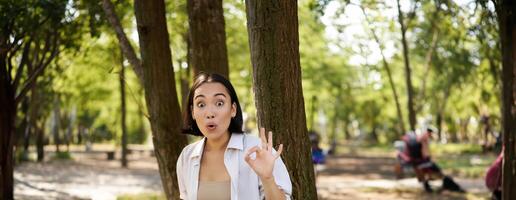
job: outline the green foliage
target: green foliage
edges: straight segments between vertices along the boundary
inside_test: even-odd
[[[26,154],[28,153],[22,150],[18,150],[14,153],[16,153],[15,158],[14,156],[15,163],[18,163],[30,161],[34,160],[28,155],[30,154]]]
[[[374,129],[379,143],[389,144],[400,135],[398,128],[399,119],[387,74],[379,55],[381,49],[390,67],[406,123],[406,91],[397,15],[393,3],[373,0],[362,1],[334,0],[304,0],[298,2],[300,64],[302,69],[302,81],[307,127],[321,133],[324,143],[333,138],[343,140],[346,132],[350,137],[369,138]],[[417,1],[414,12],[410,15],[407,37],[409,45],[418,114],[419,128],[428,123],[436,126],[436,116],[442,111],[444,124],[441,129],[445,138],[459,137],[457,133],[463,129],[458,122],[472,119],[467,133],[470,140],[477,143],[480,139],[478,119],[481,114],[490,115],[494,132],[499,132],[500,116],[500,58],[499,49],[497,21],[490,1],[476,1],[477,8],[463,5],[459,2]],[[0,4],[1,27],[15,27],[1,30],[11,37],[26,41],[34,33],[33,42],[42,40],[49,31],[58,30],[61,42],[60,53],[57,58],[38,80],[42,105],[39,124],[51,124],[49,118],[57,100],[60,107],[61,134],[72,126],[74,134],[80,126],[86,134],[85,139],[94,142],[106,141],[118,143],[121,131],[120,124],[120,100],[118,74],[122,66],[129,67],[126,60],[124,65],[112,28],[107,25],[100,1],[41,1],[31,0],[19,1],[7,0]],[[251,131],[256,130],[255,107],[245,8],[245,3],[240,0],[230,0],[223,3],[231,81],[237,90],[246,118],[246,130]],[[173,0],[166,2],[167,10],[166,15],[174,66],[176,73],[176,88],[180,94],[180,78],[184,78],[187,65],[187,48],[188,18],[185,1]],[[126,70],[127,106],[127,123],[130,143],[143,143],[150,132],[146,112],[142,88],[132,70]],[[126,33],[138,53],[138,46],[132,1],[114,1],[116,10]],[[21,52],[13,53],[13,61],[21,60]],[[380,45],[375,42],[370,29],[377,33]],[[366,22],[359,7],[363,7],[370,22]],[[19,112],[17,116],[21,119],[25,113]],[[24,72],[22,81],[28,78]],[[71,114],[76,113],[75,121]]]

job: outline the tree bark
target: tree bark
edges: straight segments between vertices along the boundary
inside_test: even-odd
[[[404,20],[404,16],[400,6],[400,0],[397,0],[398,16],[398,21],[400,25],[401,31],[401,40],[403,48],[403,53],[405,69],[405,75],[407,87],[407,99],[408,113],[410,129],[414,131],[416,127],[415,127],[417,122],[416,119],[416,115],[414,107],[414,95],[411,77],[411,70],[409,58],[409,51],[406,38],[406,26]]]
[[[256,99],[258,122],[259,126],[275,132],[274,137],[275,144],[285,144],[283,158],[288,169],[293,186],[292,199],[317,199],[313,167],[311,158],[310,145],[307,131],[301,80],[301,70],[300,66],[297,4],[297,0],[284,0],[280,1],[270,0],[246,0],[247,25],[253,69],[254,91]]]
[[[516,4],[514,1],[506,0],[502,0],[498,4],[497,10],[499,19],[499,27],[502,50],[502,79],[503,89],[502,93],[503,97],[502,104],[503,136],[503,140],[505,147],[504,153],[502,187],[502,199],[516,199],[516,176],[516,91],[516,18]]]
[[[195,75],[202,71],[210,73],[218,73],[228,78],[229,78],[229,71],[227,53],[225,27],[223,12],[222,0],[187,0],[187,7],[189,19],[189,32],[191,40],[192,56],[191,64]]]
[[[142,60],[143,76],[143,85],[145,89],[145,95],[153,137],[153,142],[165,193],[168,199],[179,199],[179,194],[176,171],[176,162],[182,149],[187,143],[186,136],[180,133],[181,119],[179,104],[176,91],[175,80],[168,34],[165,15],[165,5],[164,0],[135,0],[135,13],[139,38],[140,50]]]
[[[0,198],[3,199],[10,200],[14,198],[13,175],[13,144],[14,124],[16,113],[15,94],[10,81],[12,76],[8,73],[6,61],[7,55],[0,51],[0,104],[2,108],[0,114],[0,186]]]

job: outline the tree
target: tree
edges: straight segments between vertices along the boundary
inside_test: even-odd
[[[374,28],[369,27],[369,31],[370,30],[374,40],[378,46],[382,59],[382,63],[385,70],[387,74],[390,86],[392,91],[393,97],[395,101],[396,109],[399,121],[398,123],[399,125],[399,131],[401,132],[398,132],[397,136],[401,136],[402,133],[405,133],[405,129],[403,117],[398,95],[392,76],[392,73],[388,62],[383,52],[383,46]],[[373,25],[372,24],[369,19],[365,9],[361,4],[360,7],[365,18],[369,26],[370,26]]]
[[[401,39],[403,50],[403,54],[405,70],[406,85],[407,91],[407,100],[409,124],[411,130],[415,130],[416,123],[417,123],[416,119],[416,115],[414,107],[414,91],[411,78],[412,78],[409,57],[409,49],[406,37],[407,25],[405,21],[404,15],[401,9],[400,4],[400,0],[397,0],[398,17],[398,21],[400,25],[401,33]]]
[[[179,194],[177,182],[176,167],[175,163],[183,147],[188,143],[185,135],[180,134],[181,118],[178,99],[176,91],[175,80],[168,34],[165,16],[165,5],[163,0],[156,0],[152,1],[142,0],[135,0],[134,8],[135,12],[140,48],[141,62],[137,57],[124,32],[110,0],[103,0],[103,7],[108,19],[115,31],[125,57],[129,60],[144,88],[146,103],[149,113],[148,117],[150,122],[153,136],[154,151],[157,158],[163,186],[168,199],[179,199]]]
[[[222,0],[188,0],[187,4],[189,20],[189,33],[191,41],[190,47],[192,51],[189,65],[190,63],[195,75],[202,71],[209,72],[215,72],[223,75],[229,78],[229,72],[228,63],[226,42],[225,25],[223,13]]]
[[[515,103],[516,97],[516,27],[516,3],[509,0],[502,0],[494,2],[498,5],[495,5],[497,10],[502,51],[502,78],[503,98],[502,102],[503,128],[503,140],[505,147],[504,153],[502,187],[502,199],[515,199],[516,197],[516,174],[516,107]]]
[[[74,47],[73,42],[79,31],[74,20],[73,13],[67,12],[66,8],[72,6],[70,1],[9,1],[0,2],[0,30],[0,105],[2,105],[2,112],[0,112],[0,165],[1,169],[0,176],[0,194],[2,199],[13,199],[13,136],[18,104],[23,100],[37,79],[60,53],[66,49]],[[30,73],[25,70],[26,66],[31,69]]]
[[[254,88],[258,119],[258,125],[278,134],[274,134],[275,140],[286,145],[283,157],[293,183],[293,199],[317,199],[314,176],[310,151],[310,144],[307,132],[302,89],[301,84],[301,70],[300,66],[297,6],[297,1],[293,0],[276,1],[266,0],[246,0],[247,25],[253,69]]]

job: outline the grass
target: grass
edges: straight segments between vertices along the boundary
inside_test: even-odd
[[[365,193],[375,193],[387,195],[391,194],[399,197],[399,199],[412,199],[435,200],[459,200],[457,199],[466,200],[484,200],[489,198],[489,193],[463,193],[449,192],[447,191],[443,192],[425,193],[419,189],[407,188],[393,188],[387,189],[385,188],[367,187],[365,188],[359,189]]]
[[[54,156],[53,155],[53,159],[60,160],[73,160],[73,158],[69,152],[56,152]]]
[[[431,151],[434,156],[434,159],[437,163],[446,173],[454,175],[458,175],[462,177],[473,178],[481,178],[484,176],[487,169],[496,158],[496,155],[489,153],[482,153],[481,145],[471,144],[431,144]]]
[[[471,155],[472,154],[481,154],[482,152],[481,146],[477,144],[453,144],[449,143],[447,144],[431,143],[430,146],[430,150],[432,154],[436,156],[460,154],[460,155],[467,154]]]
[[[142,193],[138,194],[125,194],[117,197],[117,200],[166,200],[166,198],[164,194],[162,193]]]

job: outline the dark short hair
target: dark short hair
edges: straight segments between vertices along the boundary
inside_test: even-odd
[[[189,91],[186,105],[183,106],[183,122],[182,133],[195,135],[198,136],[203,136],[196,123],[192,116],[193,98],[195,90],[205,83],[218,83],[223,84],[229,94],[231,100],[231,104],[235,103],[236,107],[236,113],[235,117],[232,117],[228,129],[230,133],[243,133],[242,127],[243,121],[242,112],[236,92],[229,80],[222,75],[214,73],[208,73],[200,72],[196,77],[192,86]]]

